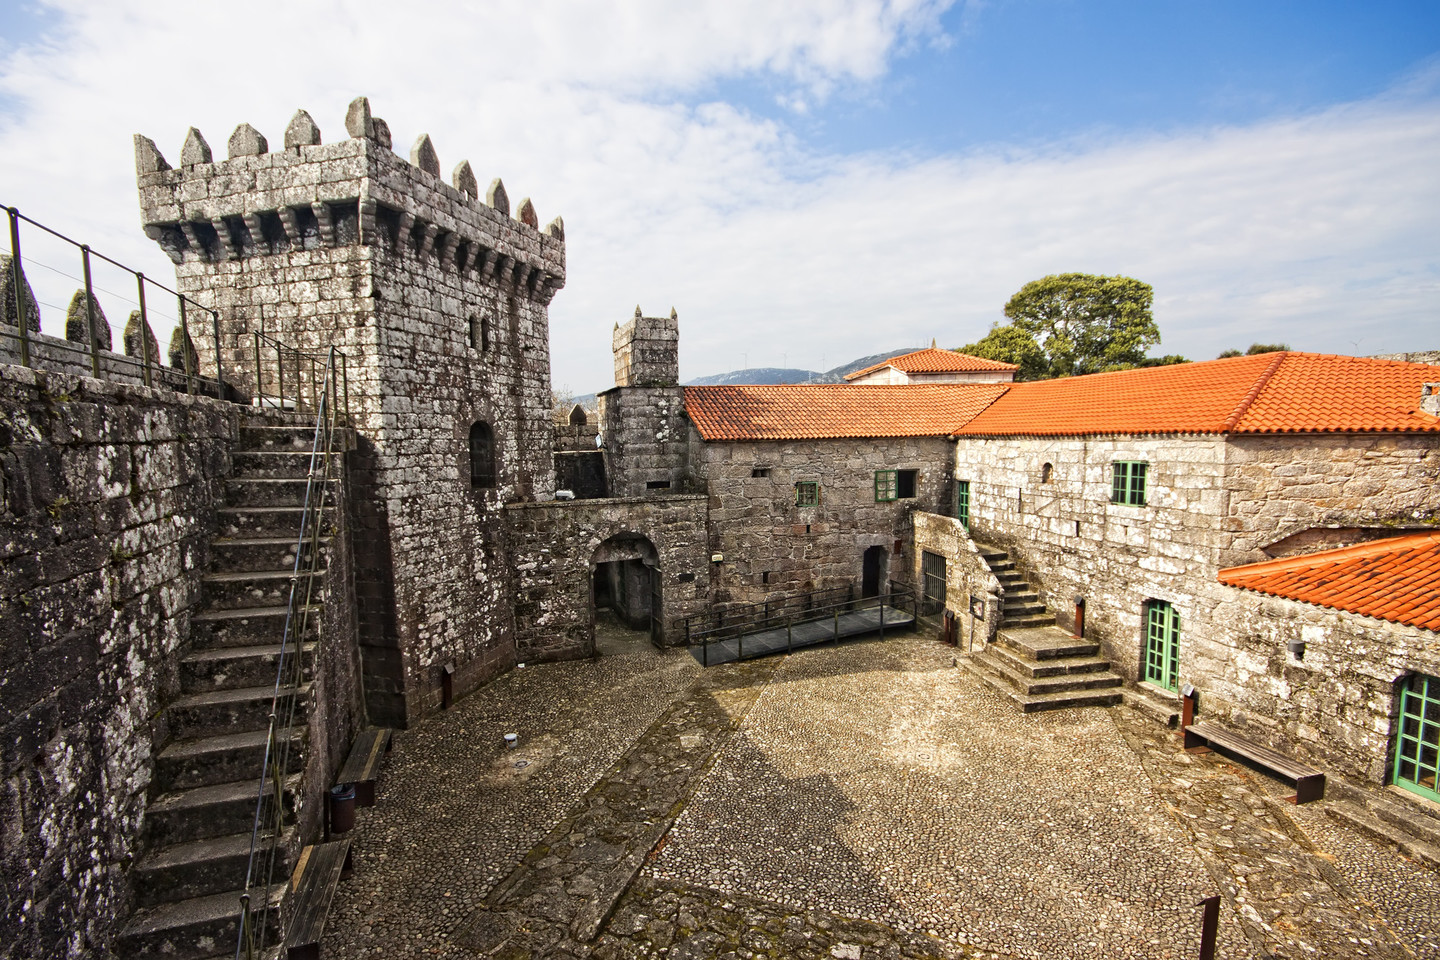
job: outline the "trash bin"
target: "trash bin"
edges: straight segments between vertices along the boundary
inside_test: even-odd
[[[351,783],[341,783],[332,787],[329,792],[330,830],[331,834],[342,834],[352,829],[355,822],[356,798],[355,784]]]

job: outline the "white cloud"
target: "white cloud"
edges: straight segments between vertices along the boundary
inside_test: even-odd
[[[138,232],[129,134],[150,134],[174,162],[187,125],[199,125],[219,154],[232,127],[248,120],[277,143],[292,111],[303,105],[334,140],[348,99],[363,92],[391,125],[402,153],[421,131],[431,132],[446,169],[468,156],[482,180],[501,174],[514,198],[532,195],[543,219],[566,216],[570,281],[551,307],[555,381],[584,391],[608,384],[610,327],[640,303],[650,312],[680,309],[683,371],[688,377],[749,363],[820,366],[907,342],[957,344],[981,335],[1013,290],[1043,273],[1076,270],[1136,275],[1155,285],[1165,349],[1203,356],[1256,340],[1288,340],[1300,348],[1370,352],[1434,346],[1440,273],[1439,113],[1431,84],[1417,83],[1397,96],[1249,127],[1066,142],[1038,152],[994,150],[922,159],[883,151],[841,157],[808,149],[788,127],[707,95],[720,80],[757,75],[776,87],[776,98],[815,109],[837,90],[882,78],[896,56],[917,43],[944,43],[936,0],[674,3],[406,5],[371,3],[209,5],[172,1],[133,6],[61,3],[65,31],[12,55],[0,68],[0,86],[13,108],[0,122],[0,198],[160,277],[170,266]]]

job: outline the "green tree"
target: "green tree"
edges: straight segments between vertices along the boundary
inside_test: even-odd
[[[1016,380],[1032,380],[1043,379],[1048,376],[1049,363],[1044,352],[1031,334],[1011,324],[1003,326],[992,324],[990,331],[977,342],[958,348],[958,352],[1017,365],[1021,368],[1016,372]]]
[[[1246,355],[1250,356],[1274,352],[1288,351],[1292,348],[1286,343],[1268,344],[1254,343],[1243,353],[1237,349],[1227,349],[1217,356],[1221,359]]]
[[[1149,285],[1133,278],[1072,273],[1048,276],[1026,284],[1005,304],[1004,313],[1018,330],[1027,333],[1042,350],[1048,365],[1045,376],[1058,377],[1132,368],[1145,362],[1147,350],[1160,342],[1160,333],[1152,315],[1153,291]],[[1006,328],[992,330],[991,337]]]

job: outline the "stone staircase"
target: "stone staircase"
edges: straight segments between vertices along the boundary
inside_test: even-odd
[[[303,505],[314,427],[296,416],[247,414],[218,517],[219,534],[212,542],[210,570],[202,577],[202,598],[192,617],[192,646],[179,660],[179,695],[164,709],[170,740],[156,756],[150,803],[143,822],[143,855],[131,866],[134,910],[115,947],[117,957],[186,960],[234,955],[258,788]],[[315,618],[303,648],[306,682],[300,687],[284,798],[293,815],[305,758],[305,721],[311,696],[310,674]],[[278,909],[301,839],[292,821],[283,833],[269,920],[272,944],[279,940]]]
[[[1380,791],[1357,789],[1333,778],[1327,784],[1326,814],[1401,854],[1435,869],[1440,869],[1440,813],[1433,804],[1407,796],[1401,787],[1392,786]]]
[[[983,558],[1004,588],[1000,629],[995,642],[964,660],[967,668],[1026,712],[1085,706],[1110,706],[1122,702],[1123,678],[1109,669],[1109,662],[1099,657],[1099,645],[1079,639],[1056,626],[1055,616],[1040,602],[1038,594],[1020,575],[1006,552],[989,546],[979,546]]]

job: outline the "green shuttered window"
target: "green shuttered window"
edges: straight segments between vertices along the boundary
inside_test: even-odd
[[[1148,463],[1141,461],[1117,461],[1113,463],[1112,486],[1112,503],[1136,506],[1146,506]]]

